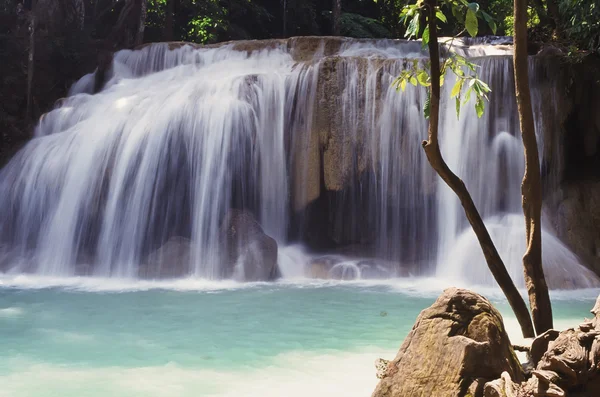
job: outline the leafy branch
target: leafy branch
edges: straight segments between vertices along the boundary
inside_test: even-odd
[[[457,119],[460,115],[461,107],[467,104],[474,93],[475,97],[475,109],[478,117],[482,117],[485,107],[485,101],[489,100],[488,95],[491,90],[489,86],[478,77],[477,72],[478,65],[451,51],[454,37],[448,47],[448,55],[443,61],[441,66],[440,85],[442,87],[448,70],[454,74],[456,81],[451,91],[450,97],[455,99]],[[473,37],[477,35],[479,28],[479,20],[486,22],[495,34],[497,26],[493,18],[481,9],[478,3],[470,3],[465,0],[445,0],[443,4],[449,7],[454,16],[465,28],[469,35]],[[430,33],[428,25],[421,31],[421,20],[426,7],[423,0],[419,0],[414,4],[406,5],[400,15],[400,19],[407,27],[405,35],[408,39],[420,37],[424,48],[428,45]],[[427,88],[431,85],[430,64],[426,63],[421,67],[418,60],[413,60],[412,67],[403,71],[395,80],[393,84],[398,90],[404,91],[408,83],[414,86],[420,85]],[[443,23],[447,23],[447,18],[440,6],[435,6],[435,17]],[[430,91],[428,95],[424,107],[424,116],[429,119],[430,111]],[[467,89],[463,96],[463,88]]]

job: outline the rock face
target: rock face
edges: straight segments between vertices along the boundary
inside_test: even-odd
[[[482,394],[475,393],[473,397],[564,397],[568,396],[583,397],[591,397],[600,396],[600,296],[592,310],[595,319],[585,321],[577,327],[560,332],[551,329],[533,340],[529,353],[529,366],[533,367],[528,381],[519,383],[512,380],[508,373],[503,373],[500,379],[486,383]]]
[[[169,278],[180,277],[189,273],[190,269],[191,255],[191,241],[186,238],[177,236],[170,239],[157,250],[149,254],[146,260],[146,264],[139,269],[139,276],[145,278]]]
[[[268,281],[278,278],[280,274],[277,262],[278,245],[276,241],[265,233],[260,225],[250,212],[238,210],[231,210],[222,222],[220,231],[222,246],[222,255],[226,264],[224,277],[245,281]]]
[[[513,379],[523,380],[524,375],[505,330],[501,315],[484,297],[466,290],[452,288],[445,290],[432,306],[421,312],[413,328],[402,345],[396,357],[388,365],[387,370],[372,396],[377,397],[420,397],[424,396],[447,397],[465,396],[472,385],[472,389],[481,389],[480,385],[500,377],[504,371]]]
[[[557,208],[556,225],[558,236],[586,263],[592,267],[596,274],[600,274],[600,182],[578,182],[562,188],[560,192],[561,198]]]

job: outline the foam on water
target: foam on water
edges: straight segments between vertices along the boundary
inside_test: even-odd
[[[21,308],[15,307],[10,307],[6,308],[0,308],[0,317],[6,317],[4,318],[12,317],[21,316],[24,312]]]
[[[470,289],[482,294],[490,299],[501,301],[505,299],[501,290],[494,286],[478,284],[464,279],[446,279],[438,277],[412,277],[381,279],[372,279],[328,280],[307,278],[301,275],[280,280],[276,282],[237,282],[233,280],[214,280],[199,278],[190,278],[167,280],[148,280],[90,277],[51,277],[35,275],[0,275],[0,288],[19,290],[36,290],[53,289],[97,293],[120,293],[159,290],[185,292],[217,292],[241,290],[254,290],[263,288],[278,289],[325,289],[334,287],[353,288],[358,292],[375,288],[382,288],[391,293],[423,298],[435,298],[445,289],[451,286]],[[600,289],[595,287],[575,290],[552,290],[550,293],[553,300],[568,301],[593,300],[600,294]],[[18,308],[0,309],[0,316],[20,315],[24,312]],[[521,294],[525,299],[528,292],[521,286]]]
[[[266,283],[242,283],[231,280],[222,280],[218,281],[199,278],[187,278],[171,280],[143,280],[132,278],[128,279],[124,278],[80,277],[57,277],[33,275],[0,275],[0,287],[16,289],[39,289],[58,288],[66,290],[72,290],[90,292],[127,292],[157,290],[190,291],[214,291],[250,288]]]

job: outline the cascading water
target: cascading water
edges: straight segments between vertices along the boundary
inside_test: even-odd
[[[112,78],[100,93],[93,95],[83,93],[69,97],[60,107],[45,116],[37,129],[37,137],[2,172],[2,203],[8,211],[2,212],[3,240],[9,242],[12,256],[26,259],[37,273],[68,275],[77,272],[73,264],[91,260],[95,275],[133,277],[147,254],[172,236],[185,236],[191,239],[193,248],[188,273],[214,278],[219,276],[218,237],[219,222],[231,204],[253,208],[266,232],[277,239],[285,239],[288,196],[287,171],[284,136],[286,95],[295,95],[287,87],[296,84],[305,69],[295,67],[289,54],[277,49],[257,52],[251,56],[225,48],[197,51],[187,46],[171,51],[163,44],[136,51],[122,51],[115,58]]]
[[[215,278],[223,277],[220,226],[229,208],[250,209],[262,226],[280,245],[279,265],[284,277],[304,274],[298,267],[310,257],[285,246],[290,228],[303,228],[303,222],[291,226],[290,219],[328,192],[332,193],[326,221],[339,241],[354,240],[372,242],[377,256],[386,260],[372,267],[366,262],[343,261],[329,270],[350,279],[380,268],[384,274],[401,274],[403,269],[481,283],[492,282],[459,203],[451,191],[436,178],[420,148],[427,126],[421,111],[426,92],[410,86],[401,94],[391,84],[410,58],[425,58],[419,43],[396,41],[332,41],[323,38],[228,44],[213,48],[156,44],[116,54],[108,80],[101,91],[93,95],[94,75],[87,75],[72,87],[70,96],[40,120],[35,137],[0,173],[0,270],[55,275],[92,274],[102,276],[136,277],[152,253],[173,238],[189,239],[191,250],[183,263],[166,263],[182,267],[181,275]],[[469,188],[516,282],[522,286],[520,254],[524,244],[524,227],[520,207],[520,183],[524,166],[513,90],[511,63],[504,46],[461,46],[464,55],[477,55],[481,78],[494,89],[482,119],[467,105],[457,120],[453,102],[442,104],[442,149],[450,167],[461,176]],[[584,269],[569,250],[545,229],[544,260],[553,286],[587,286],[598,283],[596,277]],[[547,116],[538,111],[537,122],[541,131]],[[450,78],[443,89],[449,92],[453,84]],[[317,41],[310,52],[305,45]]]
[[[493,89],[483,117],[477,123],[474,107],[464,107],[459,119],[450,105],[443,106],[444,111],[441,117],[443,127],[441,145],[443,154],[448,164],[463,180],[468,187],[511,276],[517,285],[523,287],[522,255],[525,251],[525,226],[522,213],[520,184],[525,168],[516,102],[513,91],[512,58],[505,56],[478,59],[480,78],[488,83]],[[474,283],[488,284],[494,281],[487,269],[472,264],[485,262],[475,235],[465,219],[463,209],[452,191],[445,185],[440,187],[438,195],[438,213],[446,215],[438,219],[439,243],[437,275],[449,279],[466,279]],[[590,271],[580,265],[575,255],[555,237],[547,227],[543,231],[543,259],[549,286],[590,287],[596,285],[597,281]],[[557,109],[549,114],[540,114],[539,109],[535,114],[540,151],[543,159],[544,136],[542,118],[551,118]],[[533,75],[531,91],[536,92],[538,84]],[[447,92],[443,98],[450,98]]]

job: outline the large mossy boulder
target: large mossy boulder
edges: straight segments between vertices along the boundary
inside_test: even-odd
[[[264,233],[263,229],[255,218],[249,211],[233,210],[229,211],[221,225],[220,231],[222,248],[222,254],[225,264],[223,277],[236,279],[242,281],[268,281],[278,278],[280,274],[277,261],[278,253],[277,242],[271,237]]]
[[[508,373],[513,380],[520,381],[524,379],[523,370],[516,356],[504,327],[501,315],[484,296],[462,289],[451,288],[444,291],[434,304],[420,313],[413,328],[402,345],[397,355],[387,366],[372,397],[461,397],[469,395],[473,387],[501,377],[503,372]]]

